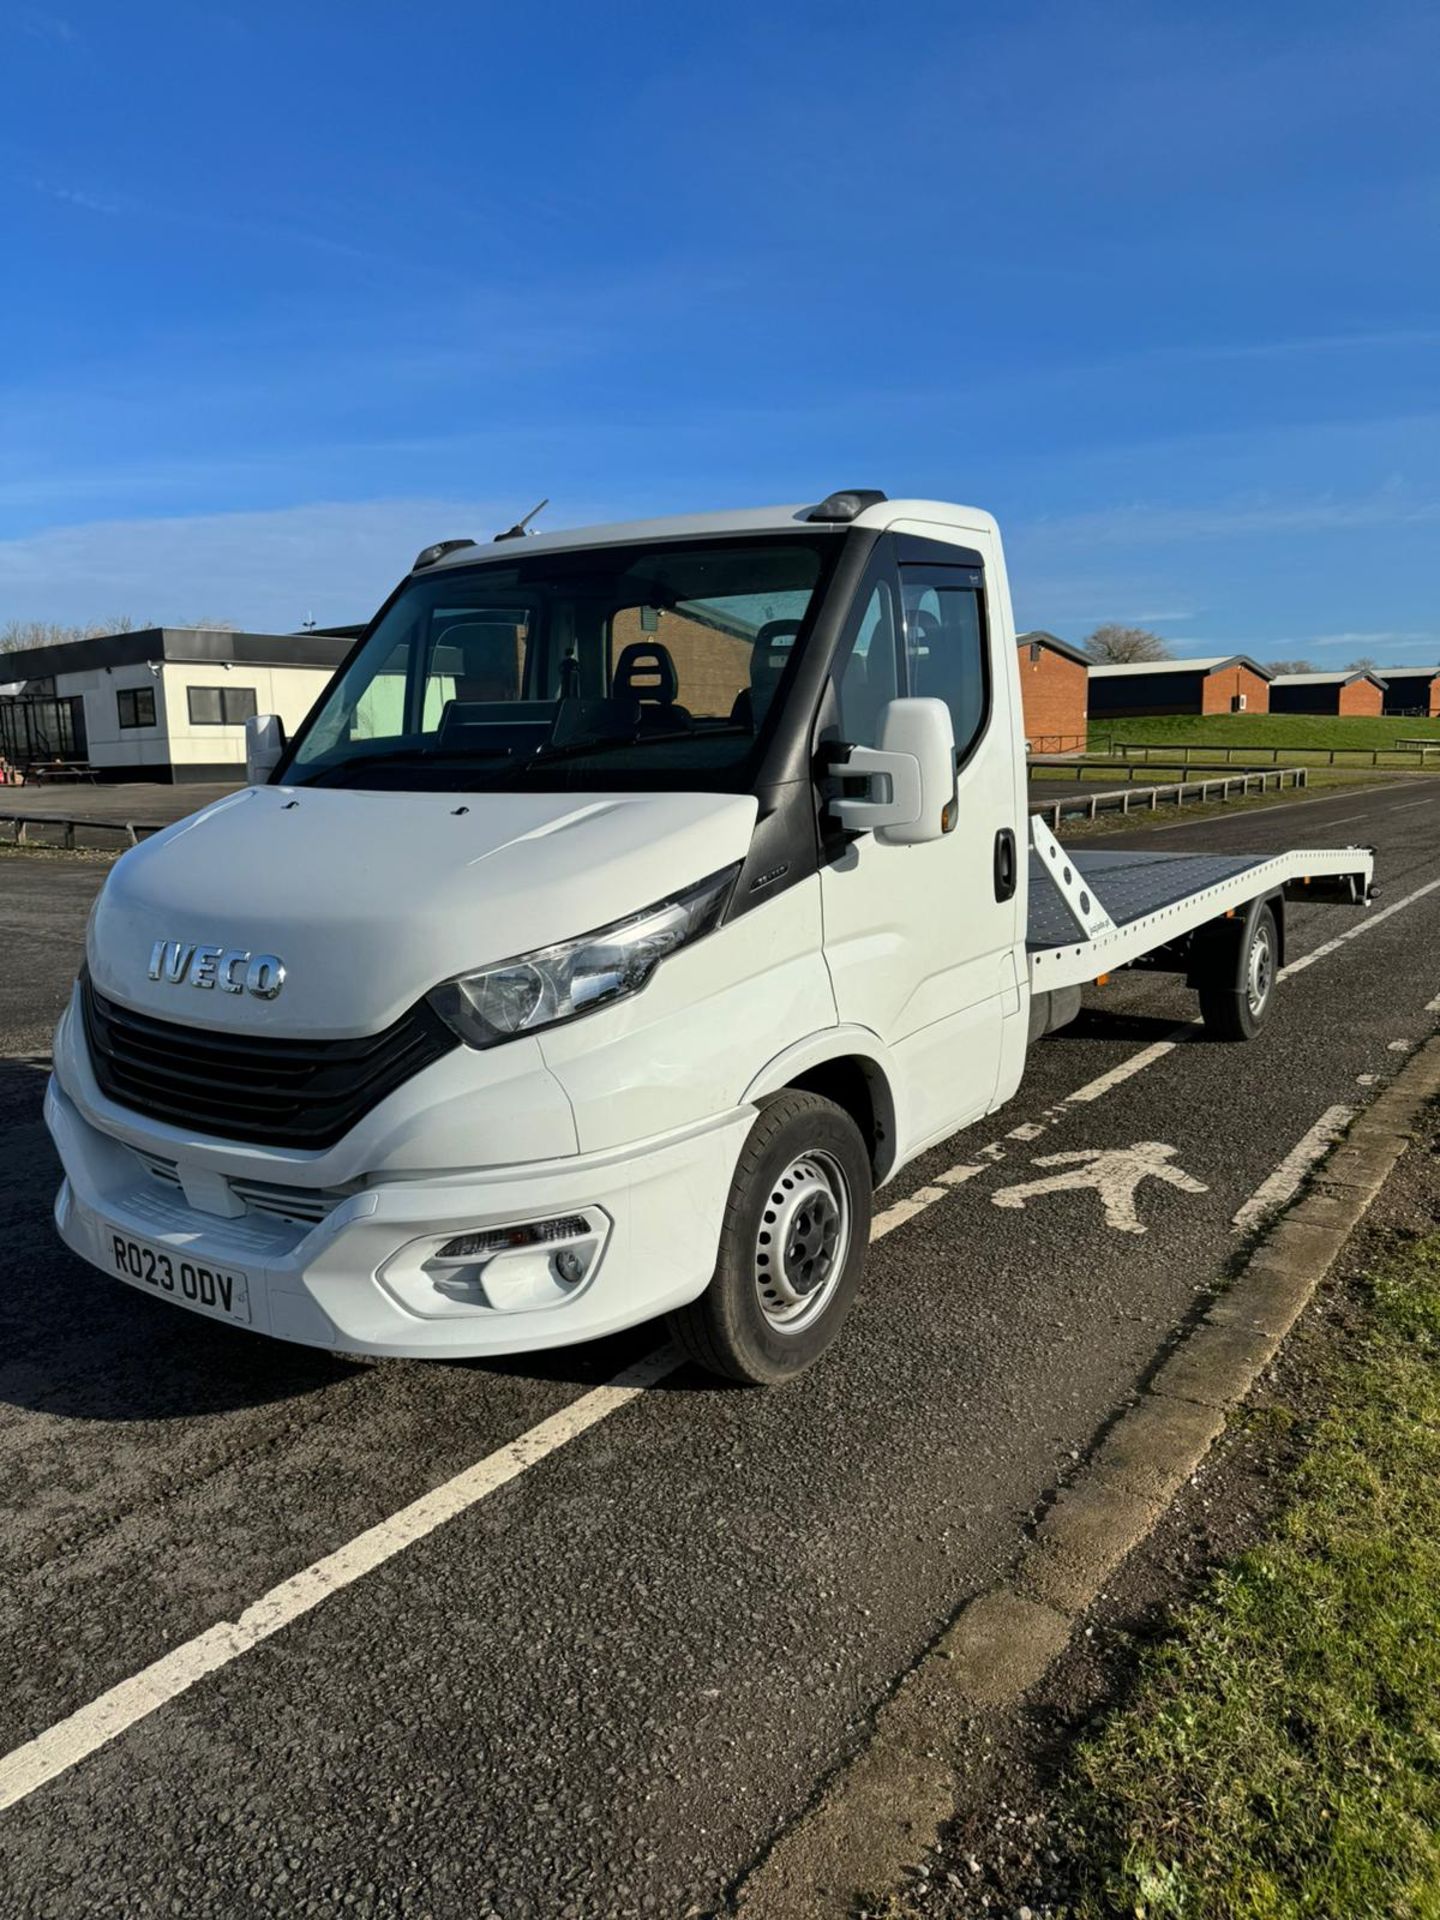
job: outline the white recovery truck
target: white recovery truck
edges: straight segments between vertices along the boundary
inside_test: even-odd
[[[1128,965],[1182,974],[1217,1040],[1249,1039],[1266,1021],[1283,952],[1287,899],[1369,900],[1373,857],[1359,847],[1264,856],[1066,851],[1027,817],[1026,761],[1011,603],[997,524],[970,508],[851,490],[810,505],[427,547],[290,743],[273,717],[250,721],[248,786],[128,851],[109,876],[88,927],[86,964],[57,1032],[46,1115],[66,1171],[55,1214],[67,1244],[100,1269],[194,1310],[291,1341],[371,1356],[486,1356],[585,1340],[664,1314],[686,1351],[722,1375],[775,1383],[807,1366],[835,1337],[862,1276],[874,1190],[926,1149],[1010,1099],[1036,1036],[1074,1017],[1084,983]]]

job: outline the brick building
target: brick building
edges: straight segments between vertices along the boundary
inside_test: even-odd
[[[1270,710],[1270,685],[1275,675],[1248,656],[1232,656],[1091,666],[1089,670],[1089,707],[1092,720],[1165,715],[1264,713]]]
[[[1387,715],[1440,718],[1440,667],[1431,666],[1421,667],[1410,666],[1391,668],[1381,667],[1373,670],[1385,686],[1383,711]]]
[[[1032,751],[1039,753],[1061,753],[1082,750],[1086,743],[1090,662],[1086,655],[1048,632],[1037,630],[1017,635],[1025,733]]]
[[[1382,714],[1386,689],[1383,681],[1374,672],[1355,671],[1284,674],[1275,677],[1271,686],[1271,711],[1282,713],[1376,717]]]

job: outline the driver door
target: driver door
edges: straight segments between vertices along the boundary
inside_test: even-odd
[[[887,1044],[896,1066],[897,1148],[902,1159],[984,1114],[995,1101],[1005,1019],[1020,1011],[1016,954],[1019,904],[1014,879],[1016,782],[1008,681],[987,619],[982,555],[932,542],[886,538],[856,596],[848,630],[837,651],[833,682],[839,740],[877,746],[886,702],[906,694],[942,697],[951,709],[956,741],[958,806],[954,830],[926,845],[883,846],[870,834],[835,841],[822,874],[825,949],[840,1019],[870,1029]],[[1010,836],[1010,869],[1002,872],[1005,835]]]

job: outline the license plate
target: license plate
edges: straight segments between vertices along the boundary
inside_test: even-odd
[[[109,1236],[111,1258],[116,1273],[127,1282],[158,1294],[242,1324],[251,1323],[247,1276],[242,1272],[191,1259],[112,1231]]]

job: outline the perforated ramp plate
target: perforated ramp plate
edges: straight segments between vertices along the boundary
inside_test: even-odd
[[[1119,928],[1272,860],[1273,855],[1224,855],[1086,850],[1079,853],[1066,848],[1068,859]],[[1072,944],[1083,935],[1039,855],[1031,851],[1027,946],[1030,952]]]

